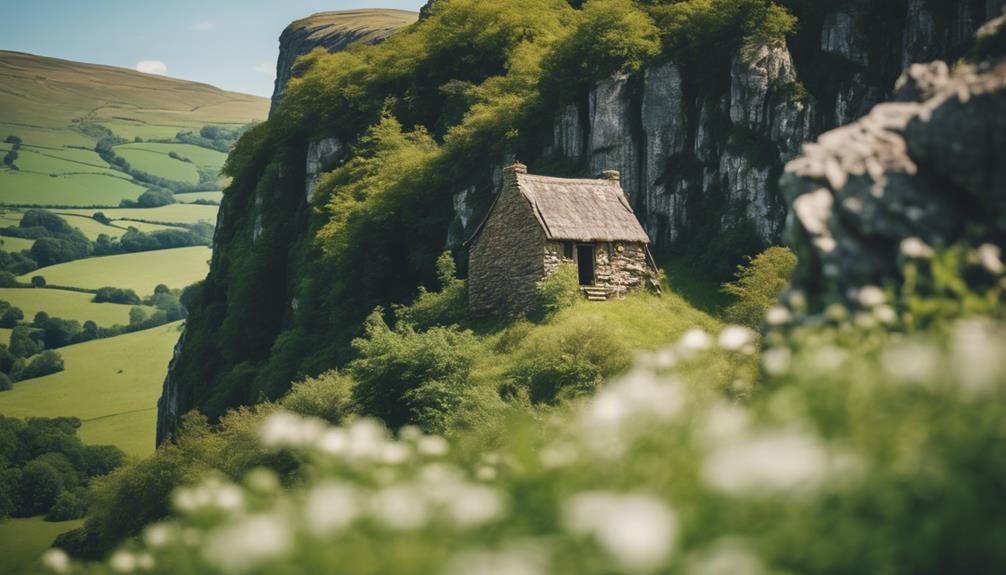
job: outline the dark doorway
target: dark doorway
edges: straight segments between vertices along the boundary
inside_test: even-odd
[[[577,245],[577,258],[579,281],[580,286],[590,286],[594,284],[594,271],[595,253],[593,245]]]

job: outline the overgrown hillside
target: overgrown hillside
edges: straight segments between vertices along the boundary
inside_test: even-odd
[[[347,363],[355,354],[349,345],[372,308],[411,301],[420,286],[435,286],[434,261],[446,246],[452,250],[463,277],[467,256],[460,244],[485,211],[499,183],[500,168],[516,156],[536,174],[591,175],[604,169],[620,169],[622,182],[659,253],[707,277],[725,280],[742,257],[779,242],[787,210],[777,184],[784,163],[818,132],[852,120],[889,95],[904,64],[937,56],[954,58],[970,49],[970,33],[1002,3],[905,1],[879,3],[850,0],[825,3],[697,0],[683,2],[600,0],[576,8],[561,0],[542,2],[445,0],[431,4],[423,19],[376,46],[355,45],[333,54],[318,50],[298,61],[283,101],[269,121],[246,135],[228,159],[227,172],[233,179],[224,202],[210,275],[200,288],[159,408],[159,438],[171,433],[182,414],[195,406],[213,418],[229,407],[280,396],[295,378]]]

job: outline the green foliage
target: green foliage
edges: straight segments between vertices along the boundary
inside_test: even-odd
[[[60,492],[56,497],[46,516],[46,521],[65,521],[82,518],[86,513],[87,509],[86,490],[78,488],[71,491],[65,490]]]
[[[769,43],[781,41],[796,31],[797,21],[785,8],[769,0],[643,0],[661,32],[666,50],[677,57],[688,58],[700,57],[703,51],[710,50],[719,53],[735,51],[742,41]]]
[[[592,83],[620,72],[627,73],[639,71],[644,63],[658,55],[661,49],[659,31],[651,18],[630,0],[592,0],[577,14],[576,23],[548,55],[543,64],[543,90],[547,93],[568,98],[589,87]]]
[[[789,283],[792,274],[797,262],[795,254],[786,247],[773,247],[752,258],[748,258],[747,264],[738,266],[735,281],[723,285],[722,291],[735,299],[724,311],[724,319],[729,322],[757,329],[762,325],[767,310],[778,301],[779,296]]]
[[[95,294],[93,301],[96,303],[113,303],[129,305],[138,305],[142,302],[134,290],[128,289],[124,289],[107,286],[98,289]]]
[[[571,307],[581,298],[577,268],[571,264],[561,264],[555,272],[537,283],[536,288],[537,301],[536,306],[539,314],[549,316]]]
[[[349,364],[349,371],[356,383],[353,396],[362,414],[378,417],[394,428],[433,417],[431,413],[451,409],[451,399],[447,397],[455,386],[463,386],[466,382],[472,366],[476,340],[471,331],[462,331],[456,327],[434,327],[425,332],[417,332],[411,325],[401,325],[394,330],[388,327],[379,308],[369,316],[365,325],[365,337],[356,339],[353,344],[360,357]]]
[[[977,248],[961,243],[936,252],[932,258],[907,259],[903,268],[904,282],[899,286],[897,294],[899,302],[908,312],[908,327],[915,329],[926,329],[945,324],[956,318],[972,315],[985,315],[1001,317],[1006,288],[1001,279],[1001,270],[990,269],[983,263],[982,250],[991,250],[993,254],[1002,253],[992,244],[984,244]],[[997,260],[999,256],[991,258]]]
[[[310,377],[294,384],[289,393],[280,400],[279,404],[282,408],[304,416],[323,419],[333,424],[339,424],[347,420],[356,411],[353,399],[354,380],[347,374],[332,370],[315,377]]]
[[[18,375],[17,380],[21,381],[44,376],[63,371],[64,365],[62,358],[58,352],[51,350],[45,350],[31,357],[25,365]]]
[[[523,353],[507,374],[514,387],[506,386],[505,391],[509,392],[526,393],[532,402],[550,404],[590,394],[605,381],[625,371],[631,364],[632,356],[629,350],[610,333],[602,322],[583,321],[574,323],[560,331],[537,337],[525,344]]]
[[[397,321],[413,325],[420,330],[439,325],[443,326],[460,324],[466,320],[468,307],[467,296],[467,283],[456,277],[456,266],[451,252],[445,252],[436,261],[437,276],[441,289],[437,292],[430,292],[421,286],[419,295],[409,306],[395,306],[394,311]]]

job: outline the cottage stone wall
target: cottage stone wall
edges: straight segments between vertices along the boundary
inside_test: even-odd
[[[647,261],[646,246],[641,243],[619,242],[595,242],[595,285],[607,288],[610,297],[621,297],[631,290],[644,285],[654,274]],[[564,241],[548,241],[545,245],[544,270],[546,275],[553,274],[563,262],[576,265],[575,259],[564,258]],[[619,246],[623,248],[621,252],[617,251]]]
[[[496,204],[478,236],[470,247],[469,264],[469,300],[472,313],[477,316],[516,316],[529,311],[535,302],[536,284],[545,274],[544,264],[545,236],[533,213],[530,205],[518,188],[514,167],[505,169],[504,185]]]

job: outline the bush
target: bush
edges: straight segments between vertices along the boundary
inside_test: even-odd
[[[353,400],[353,390],[356,384],[349,375],[335,371],[328,371],[316,377],[310,377],[294,384],[291,390],[280,402],[280,407],[304,416],[317,417],[337,425],[342,422],[355,411],[355,404]]]
[[[138,305],[142,302],[137,294],[131,289],[127,289],[111,287],[103,287],[98,289],[92,301],[95,303],[115,303],[127,305]]]
[[[18,283],[15,275],[8,271],[0,271],[0,288],[8,288],[17,287]]]
[[[20,381],[44,376],[59,372],[64,370],[64,364],[61,356],[57,352],[50,350],[45,350],[31,358],[23,369],[18,380]]]
[[[0,372],[0,391],[10,391],[13,387],[12,381],[6,373]]]
[[[349,371],[357,384],[353,391],[353,397],[363,414],[381,418],[392,428],[418,422],[420,411],[439,408],[427,404],[418,389],[425,386],[460,385],[465,383],[470,372],[477,340],[470,331],[462,331],[455,327],[435,327],[425,332],[417,332],[408,324],[392,331],[385,323],[378,308],[366,321],[365,337],[354,340],[354,347],[359,354],[359,358],[349,364]]]
[[[606,330],[603,321],[589,319],[562,326],[561,331],[552,330],[538,334],[522,346],[523,350],[514,366],[507,371],[507,377],[514,387],[506,386],[503,391],[525,392],[533,403],[555,404],[561,401],[590,394],[603,382],[627,370],[632,361],[632,353]]]
[[[22,469],[20,485],[19,502],[17,514],[23,518],[46,513],[51,507],[57,496],[63,489],[62,479],[58,471],[46,462],[34,460],[27,463]]]
[[[150,188],[138,197],[136,201],[132,202],[128,200],[123,200],[124,207],[154,208],[177,203],[173,193],[169,190],[161,188]]]
[[[8,307],[0,316],[0,327],[11,329],[15,328],[18,324],[18,323],[24,319],[23,311],[19,308],[15,307]]]
[[[561,264],[555,272],[542,280],[536,285],[537,300],[536,305],[538,314],[546,317],[573,306],[580,298],[580,291],[578,275],[576,267],[571,264]]]
[[[84,517],[87,511],[87,501],[86,490],[80,489],[75,489],[71,490],[64,490],[58,494],[45,517],[46,521],[56,522],[77,519]]]
[[[724,310],[725,321],[758,329],[764,321],[767,310],[778,301],[779,296],[789,283],[792,274],[797,262],[795,254],[789,248],[773,247],[753,258],[748,258],[747,264],[738,267],[735,281],[723,285],[722,291],[736,299]]]
[[[467,287],[464,281],[456,278],[456,268],[452,253],[446,252],[438,258],[436,265],[441,290],[437,292],[429,292],[421,287],[419,295],[411,305],[394,308],[397,321],[408,323],[420,329],[426,329],[430,327],[460,324],[467,318]]]

